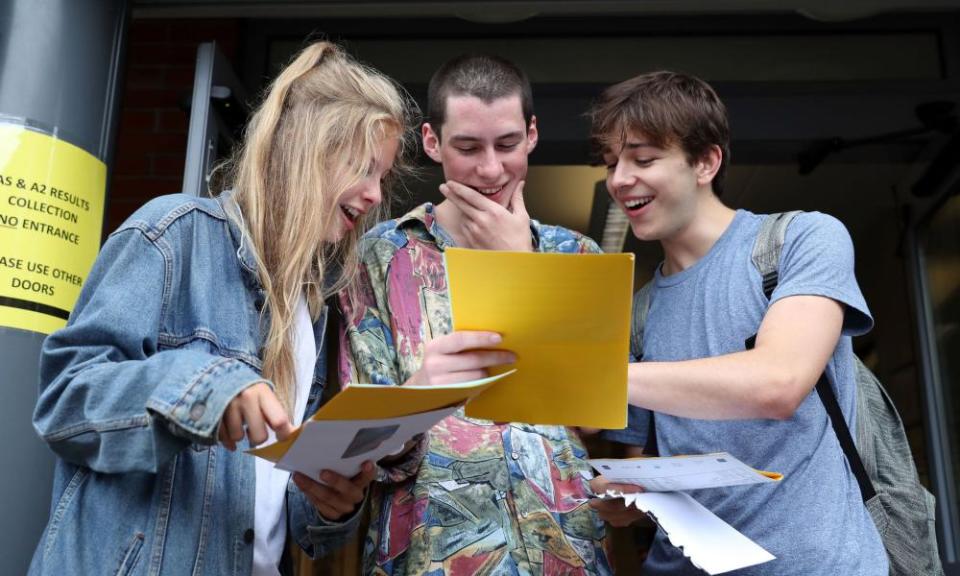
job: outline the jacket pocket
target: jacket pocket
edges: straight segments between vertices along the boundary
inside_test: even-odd
[[[53,548],[55,547],[62,521],[72,504],[75,497],[90,473],[89,469],[82,467],[77,467],[75,472],[64,490],[60,496],[55,509],[51,516],[47,532],[44,550],[44,560],[48,557]]]
[[[121,560],[117,571],[115,572],[116,576],[126,576],[132,573],[138,564],[145,536],[142,532],[137,532],[127,546],[125,552],[121,556]]]

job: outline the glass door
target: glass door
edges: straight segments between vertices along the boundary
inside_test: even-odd
[[[958,499],[960,492],[960,196],[946,194],[946,199],[933,204],[928,217],[919,219],[911,228],[910,252],[914,263],[914,277],[920,350],[924,376],[924,409],[930,459],[930,488],[937,498],[937,528],[944,569],[947,575],[960,575],[960,537]]]

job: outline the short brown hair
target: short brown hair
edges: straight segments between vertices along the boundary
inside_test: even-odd
[[[667,71],[659,71],[638,76],[611,86],[603,92],[588,112],[591,123],[591,139],[597,153],[601,155],[615,143],[625,141],[628,132],[640,133],[658,147],[666,147],[675,144],[682,148],[690,165],[706,154],[713,144],[722,150],[722,163],[712,182],[714,193],[718,196],[723,192],[723,181],[730,157],[729,145],[730,133],[726,108],[714,90],[704,81],[691,75]]]
[[[528,128],[533,115],[532,89],[528,77],[517,65],[499,56],[480,54],[464,54],[447,61],[433,75],[428,86],[428,119],[435,133],[440,136],[443,123],[446,119],[446,106],[448,98],[452,96],[474,96],[488,105],[497,99],[520,95],[523,117]]]

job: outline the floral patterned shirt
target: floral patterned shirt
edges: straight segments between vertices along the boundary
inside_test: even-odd
[[[612,574],[604,525],[585,500],[589,497],[587,453],[575,432],[564,427],[492,422],[465,417],[462,409],[433,428],[411,456],[389,468],[374,488],[371,499],[371,525],[364,544],[364,573],[383,575],[427,574],[434,575],[512,574],[527,575],[549,574],[602,575]],[[435,220],[433,206],[428,202],[400,218],[379,224],[365,236],[360,246],[362,268],[356,293],[341,298],[345,329],[340,365],[341,381],[400,386],[419,368],[425,342],[452,329],[442,251],[454,242]],[[540,252],[600,252],[594,241],[571,230],[530,221],[535,246]]]

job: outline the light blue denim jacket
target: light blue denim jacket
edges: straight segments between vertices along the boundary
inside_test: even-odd
[[[260,353],[266,328],[260,314],[264,297],[248,242],[224,212],[236,206],[228,193],[215,200],[173,195],[150,201],[108,238],[84,286],[67,326],[47,338],[42,350],[40,395],[34,416],[34,427],[58,455],[49,521],[33,558],[29,574],[155,574],[174,575],[251,574],[255,489],[254,457],[243,453],[245,442],[233,453],[216,443],[219,422],[228,403],[241,391],[260,379]],[[322,555],[345,542],[356,527],[359,514],[342,523],[326,523],[291,480],[287,492],[288,534],[312,556]],[[314,326],[319,351],[306,414],[318,408],[327,373],[324,335],[326,311]]]

